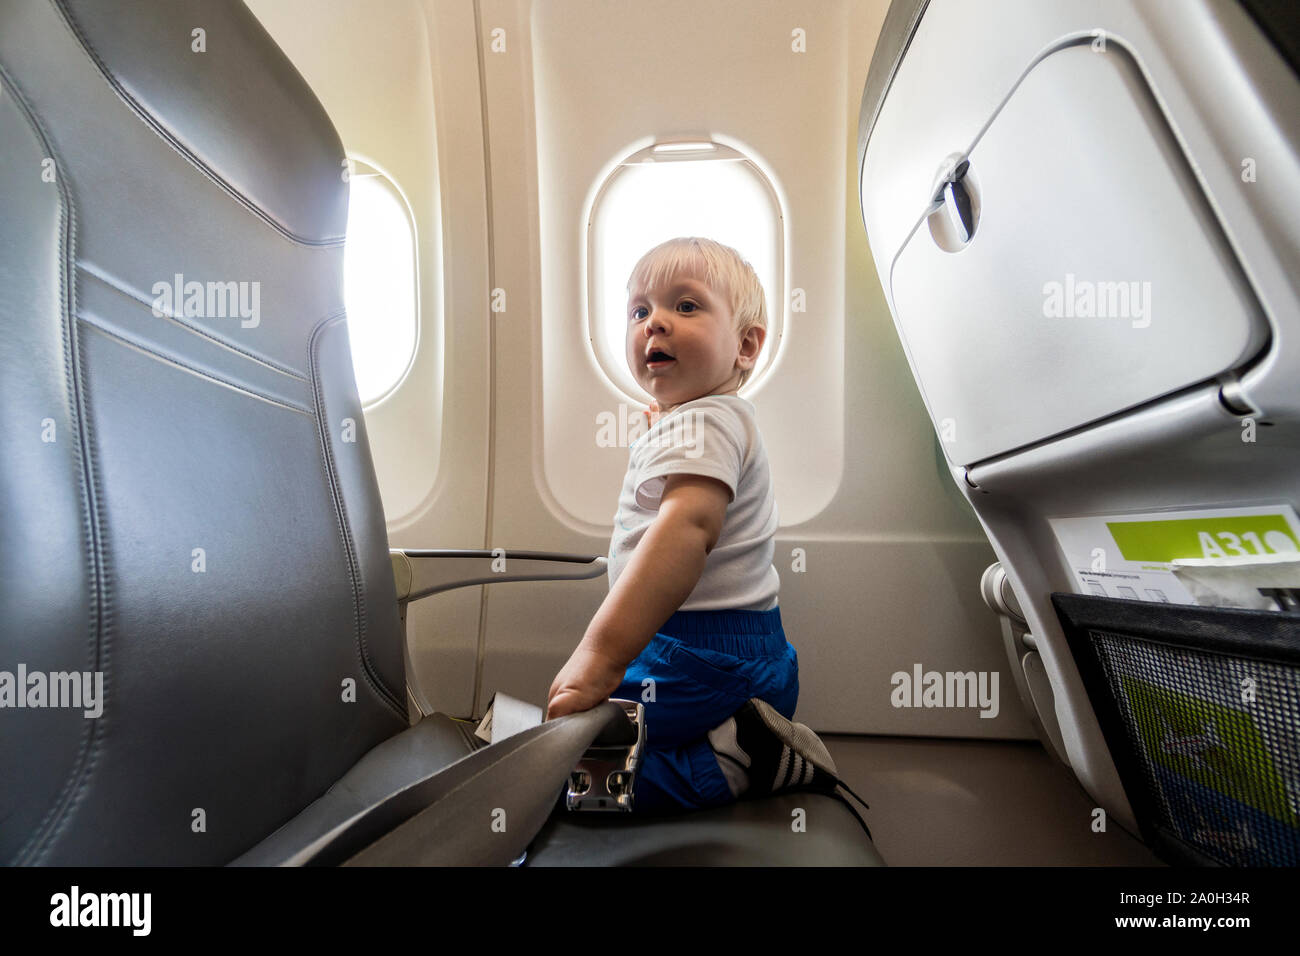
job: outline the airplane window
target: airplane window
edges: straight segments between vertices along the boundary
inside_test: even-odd
[[[732,246],[754,267],[767,296],[768,332],[759,361],[741,392],[750,392],[769,368],[783,332],[785,295],[783,265],[784,241],[783,218],[775,192],[765,175],[744,154],[715,142],[663,143],[639,151],[620,163],[601,187],[593,203],[588,232],[588,295],[590,332],[597,359],[609,378],[630,396],[644,402],[644,395],[628,370],[625,355],[625,332],[628,277],[639,258],[654,245],[677,236],[701,236]]]
[[[345,303],[355,376],[362,405],[373,405],[397,387],[411,365],[417,343],[418,327],[415,229],[409,207],[394,182],[374,166],[354,158],[350,160],[350,199],[344,260]]]

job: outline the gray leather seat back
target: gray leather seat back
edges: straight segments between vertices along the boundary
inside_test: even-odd
[[[0,863],[222,864],[248,849],[315,799],[369,749],[407,724],[400,634],[385,528],[352,370],[342,295],[342,260],[347,201],[343,146],[306,84],[242,3],[0,0],[0,409],[4,430],[0,496]]]
[[[1177,562],[1287,557],[1300,547],[1300,196],[1300,89],[1295,66],[1261,23],[1295,23],[1284,5],[1189,0],[1167,4],[1128,0],[1003,0],[996,18],[961,0],[895,0],[864,97],[858,155],[863,220],[886,299],[954,480],[977,514],[1021,608],[1033,644],[1008,638],[1009,664],[1024,682],[1045,727],[1059,719],[1063,756],[1098,806],[1134,833],[1138,822],[1052,595],[1062,591],[1120,603],[1134,622],[1166,617],[1165,604],[1216,607],[1218,597],[1192,593]],[[1185,677],[1158,673],[1161,694]],[[961,64],[957,83],[941,65]]]

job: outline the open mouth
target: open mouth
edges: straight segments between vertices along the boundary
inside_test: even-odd
[[[646,359],[647,368],[660,368],[665,367],[676,361],[675,358],[663,351],[655,350]]]

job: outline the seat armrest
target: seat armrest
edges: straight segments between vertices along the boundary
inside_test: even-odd
[[[506,865],[520,858],[555,808],[567,779],[584,752],[610,725],[628,720],[620,704],[607,700],[592,709],[548,721],[478,751],[451,765],[431,781],[436,794],[427,807],[343,862],[349,866],[439,866]]]
[[[507,865],[521,856],[557,804],[570,773],[592,742],[628,720],[620,704],[607,700],[592,709],[547,721],[493,744],[476,749],[445,765],[443,753],[428,759],[428,740],[421,740],[422,730],[438,730],[427,721],[375,750],[325,796],[268,839],[235,861],[236,866],[408,865],[439,866]]]
[[[606,573],[607,559],[603,556],[580,555],[552,552],[498,549],[488,550],[390,550],[398,601],[403,604],[437,593],[468,586],[514,581],[575,580],[595,578]]]
[[[607,563],[606,557],[550,552],[497,549],[486,550],[423,550],[389,549],[401,625],[405,633],[408,603],[423,597],[463,587],[512,581],[576,580],[596,578],[606,573]],[[415,674],[408,643],[406,653],[408,714],[413,724],[430,712],[427,701],[411,687],[411,675]],[[481,649],[476,663],[475,688],[481,688],[483,661]],[[476,689],[474,701],[475,712],[479,703]]]

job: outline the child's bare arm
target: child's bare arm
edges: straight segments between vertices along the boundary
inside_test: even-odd
[[[683,604],[700,579],[708,555],[718,540],[730,495],[726,485],[716,479],[694,475],[672,475],[666,481],[658,514],[635,549],[632,558],[592,620],[580,644],[555,679],[548,695],[547,719],[586,710],[608,698],[621,682],[626,668],[645,647],[660,626]]]

